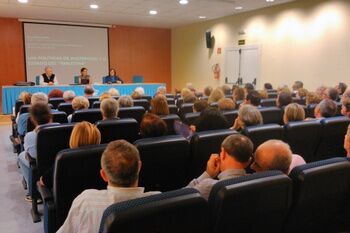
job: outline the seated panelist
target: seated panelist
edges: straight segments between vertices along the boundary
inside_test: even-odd
[[[48,66],[45,67],[45,71],[44,73],[40,75],[40,85],[57,85],[58,83],[57,77],[56,76],[53,72],[53,71],[52,67]]]
[[[82,68],[81,69],[81,74],[82,75],[78,76],[78,84],[90,84],[91,80],[90,82],[91,78],[89,74],[88,76],[88,69],[84,67]]]
[[[113,68],[111,68],[109,72],[109,75],[104,78],[104,83],[110,84],[112,83],[116,83],[120,84],[125,82],[116,74],[116,70]]]

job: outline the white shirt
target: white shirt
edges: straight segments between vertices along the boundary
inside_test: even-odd
[[[144,192],[144,188],[140,187],[128,188],[121,188],[109,186],[108,185],[107,190],[99,190],[91,189],[83,191],[73,202],[67,217],[64,223],[56,233],[98,233],[101,219],[103,214],[104,210],[112,204],[119,202],[151,195],[161,193],[159,192]]]
[[[43,85],[48,85],[48,83],[44,82],[44,78],[43,75],[40,75],[40,83],[38,84]],[[56,74],[54,80],[54,85],[58,85],[59,84],[58,81]]]

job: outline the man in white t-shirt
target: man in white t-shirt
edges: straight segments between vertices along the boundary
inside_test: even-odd
[[[57,232],[62,233],[89,232],[93,233],[98,232],[102,216],[105,209],[113,203],[120,202],[159,193],[160,192],[144,192],[144,188],[138,186],[138,178],[141,167],[141,163],[138,151],[136,147],[124,140],[118,140],[109,143],[102,156],[101,161],[101,169],[100,174],[104,181],[108,182],[107,190],[96,190],[92,189],[86,190],[79,195],[73,202],[68,215],[64,223]]]

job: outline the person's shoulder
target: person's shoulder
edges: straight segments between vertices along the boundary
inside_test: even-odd
[[[94,200],[99,197],[102,193],[106,192],[106,190],[86,189],[88,190],[85,190],[75,198],[74,202],[77,204],[83,204],[85,202],[89,202],[90,200]]]

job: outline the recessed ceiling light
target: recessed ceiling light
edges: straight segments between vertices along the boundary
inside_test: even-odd
[[[96,4],[90,4],[90,8],[93,9],[98,9],[100,7]]]
[[[23,3],[27,3],[29,1],[27,0],[18,0],[18,2]]]
[[[159,13],[155,10],[150,10],[149,13],[151,15],[155,15]]]
[[[274,0],[266,0],[266,2],[274,2]]]
[[[206,19],[206,16],[199,16],[199,19]]]
[[[242,6],[239,6],[235,7],[235,10],[242,10],[244,8]]]
[[[182,5],[184,5],[188,4],[188,0],[181,0],[178,2]]]

